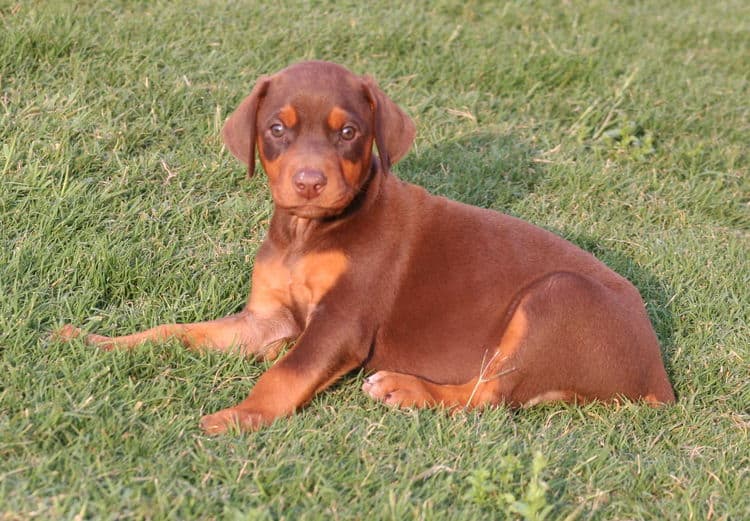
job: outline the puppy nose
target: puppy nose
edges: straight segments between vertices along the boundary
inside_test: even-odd
[[[292,183],[297,193],[307,199],[312,199],[321,194],[327,183],[327,178],[321,171],[313,169],[302,169],[294,174],[292,178]]]

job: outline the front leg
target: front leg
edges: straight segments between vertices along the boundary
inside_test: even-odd
[[[147,342],[163,342],[175,338],[190,349],[209,349],[223,351],[234,349],[247,356],[253,355],[264,358],[274,358],[285,341],[297,338],[299,329],[289,311],[280,307],[275,312],[264,315],[248,310],[216,320],[189,324],[165,324],[135,334],[113,337],[91,334],[85,334],[78,328],[67,325],[57,331],[54,335],[58,339],[66,341],[81,336],[87,344],[94,345],[106,350],[117,349],[131,349]]]
[[[337,318],[327,315],[313,318],[293,349],[261,376],[245,400],[233,407],[205,416],[201,420],[201,428],[208,434],[222,434],[234,425],[241,430],[253,430],[273,422],[276,418],[288,416],[310,401],[314,395],[329,386],[345,374],[361,366],[368,354],[368,335],[355,318],[342,316]]]
[[[283,289],[289,277],[288,273],[268,266],[269,262],[256,259],[256,265],[253,271],[252,291],[245,310],[234,315],[210,321],[186,324],[165,324],[135,334],[113,337],[91,334],[86,335],[78,328],[67,325],[55,332],[52,337],[65,341],[82,336],[86,343],[108,350],[115,349],[131,349],[147,342],[163,342],[174,338],[190,349],[208,349],[222,351],[234,349],[247,356],[252,355],[267,359],[275,358],[284,342],[295,339],[300,334],[300,330],[289,307],[289,298]]]

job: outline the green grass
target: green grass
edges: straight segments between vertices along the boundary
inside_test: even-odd
[[[639,519],[750,519],[750,154],[750,4],[744,1],[626,2],[381,2],[93,2],[0,2],[0,519]],[[364,398],[360,374],[349,377],[297,415],[256,433],[207,438],[196,427],[199,416],[233,404],[245,395],[265,366],[239,357],[195,354],[173,344],[149,346],[131,353],[108,353],[47,340],[48,331],[69,321],[106,334],[118,334],[169,321],[195,321],[221,316],[239,309],[246,298],[253,259],[272,209],[262,175],[248,182],[240,165],[222,148],[218,132],[224,119],[260,76],[304,58],[330,59],[370,75],[417,120],[419,134],[414,149],[397,167],[398,175],[452,198],[514,214],[559,233],[593,253],[636,283],[647,301],[680,402],[661,411],[634,405],[548,406],[515,413],[502,409],[449,416],[439,411],[394,412]]]

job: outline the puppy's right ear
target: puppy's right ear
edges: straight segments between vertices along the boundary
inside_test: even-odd
[[[223,140],[226,146],[233,155],[243,163],[247,165],[247,174],[248,178],[253,176],[255,168],[256,120],[259,104],[266,93],[270,82],[270,77],[262,77],[256,84],[251,93],[242,101],[238,107],[229,117],[223,126],[222,133]]]

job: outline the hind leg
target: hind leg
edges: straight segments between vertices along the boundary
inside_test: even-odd
[[[584,276],[570,273],[554,273],[531,285],[520,298],[498,346],[477,369],[477,376],[462,385],[442,385],[421,377],[385,371],[369,376],[362,389],[372,397],[388,404],[406,407],[421,407],[441,405],[450,408],[508,404],[512,406],[528,406],[551,401],[585,402],[592,400],[612,400],[622,397],[634,400],[642,399],[652,404],[674,402],[674,396],[663,366],[657,341],[638,294],[634,288],[624,286],[616,291]]]
[[[517,307],[504,330],[500,343],[493,351],[486,354],[481,366],[477,368],[477,376],[465,383],[454,385],[440,384],[418,376],[389,371],[380,371],[366,378],[362,390],[373,398],[389,405],[403,407],[420,407],[441,406],[451,409],[465,407],[478,407],[502,402],[518,382],[522,375],[518,370],[514,355],[527,339],[529,330],[528,317],[523,310]]]

